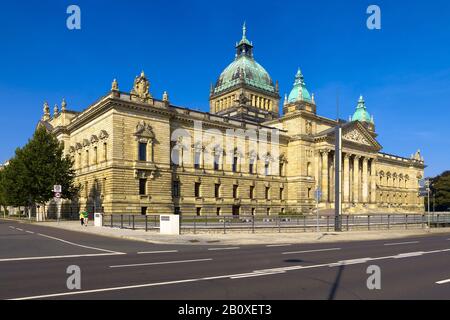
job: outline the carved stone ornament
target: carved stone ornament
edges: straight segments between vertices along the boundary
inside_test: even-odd
[[[360,144],[371,146],[372,145],[368,139],[361,134],[361,132],[356,129],[354,129],[343,135],[343,139],[349,141],[354,142]]]
[[[155,136],[151,126],[144,122],[145,121],[140,121],[136,127],[135,135],[141,138],[155,139]]]
[[[131,99],[135,101],[146,102],[150,101],[151,97],[150,92],[149,94],[150,83],[143,72],[141,72],[141,75],[136,77],[135,79],[133,88],[131,92]]]
[[[93,144],[97,143],[99,139],[98,138],[96,135],[92,135],[90,139],[91,144]]]
[[[109,136],[109,135],[105,130],[101,130],[100,134],[99,135],[100,139],[103,140],[107,139]]]

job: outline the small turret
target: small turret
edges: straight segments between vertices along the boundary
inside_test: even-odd
[[[66,102],[64,97],[61,103],[61,112],[66,112],[67,108],[67,104]]]
[[[55,104],[53,111],[53,117],[57,117],[59,114],[59,109],[57,104]]]
[[[43,108],[43,112],[44,114],[42,119],[44,120],[42,121],[48,121],[50,118],[50,109],[48,104],[45,100]]]

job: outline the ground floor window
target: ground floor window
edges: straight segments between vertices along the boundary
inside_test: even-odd
[[[202,208],[198,207],[196,209],[196,215],[199,216],[201,215],[201,209]]]
[[[141,215],[146,215],[147,213],[147,207],[141,207]]]
[[[175,207],[174,210],[174,214],[176,215],[180,215],[180,207]]]
[[[216,210],[216,215],[219,216],[221,215],[221,208],[218,207]]]

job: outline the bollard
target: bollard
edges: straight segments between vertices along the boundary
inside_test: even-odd
[[[113,228],[113,215],[112,213],[110,217],[111,221],[111,228]]]
[[[148,229],[148,217],[146,214],[145,219],[145,230],[147,233]]]
[[[405,228],[408,229],[408,214],[406,214],[405,217]]]
[[[135,217],[136,216],[132,215],[132,229],[135,230]]]
[[[196,216],[194,216],[194,234],[196,234]]]
[[[346,221],[347,231],[349,231],[349,215],[346,216]]]
[[[368,229],[370,232],[370,215],[367,216],[368,225]]]
[[[223,231],[225,235],[226,233],[226,219],[224,216],[224,221],[223,219],[224,223],[224,226],[223,224],[224,230]]]
[[[252,216],[252,233],[255,233],[255,216]]]
[[[121,229],[123,229],[123,214],[121,214]]]

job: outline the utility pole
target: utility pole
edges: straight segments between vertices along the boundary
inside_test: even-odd
[[[335,231],[338,232],[342,231],[341,225],[342,203],[342,157],[342,128],[339,121],[339,95],[337,92],[336,106],[337,104],[337,123],[335,135]]]

